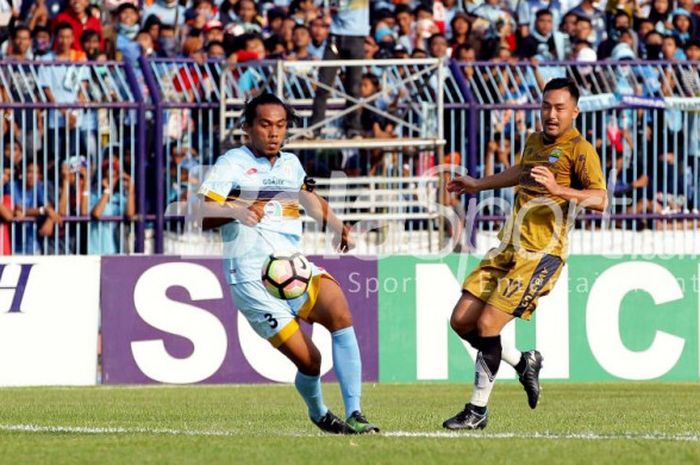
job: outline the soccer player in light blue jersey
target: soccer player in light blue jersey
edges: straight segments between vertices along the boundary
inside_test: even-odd
[[[302,232],[302,225],[299,209],[300,204],[309,216],[325,225],[334,235],[334,245],[344,252],[353,246],[349,231],[328,206],[326,201],[313,192],[313,184],[295,155],[280,151],[293,113],[287,105],[272,94],[264,93],[249,101],[244,111],[244,129],[248,137],[247,144],[229,151],[219,158],[201,186],[200,193],[209,201],[203,203],[203,225],[205,229],[220,226],[224,241],[225,270],[235,305],[246,317],[255,331],[291,360],[299,368],[294,384],[307,405],[310,418],[323,431],[338,434],[371,433],[380,431],[363,416],[360,405],[361,389],[361,357],[347,301],[338,283],[325,271],[315,266],[307,292],[299,298],[288,300],[277,299],[268,293],[261,280],[261,269],[265,260],[273,250],[298,250]],[[334,369],[339,381],[346,412],[346,421],[334,415],[326,406],[322,397],[320,376],[321,354],[310,338],[299,328],[298,319],[320,324],[331,332]]]

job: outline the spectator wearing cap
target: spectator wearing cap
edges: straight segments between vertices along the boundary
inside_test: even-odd
[[[322,59],[329,34],[329,30],[328,26],[323,19],[319,17],[313,20],[310,25],[311,42],[308,47],[308,50],[310,54],[318,59]]]
[[[696,40],[700,40],[700,15],[695,12],[695,0],[677,0],[677,7],[681,8],[690,13],[690,18],[692,27],[691,28],[693,32],[692,35],[692,39]]]
[[[69,24],[73,31],[74,41],[72,45],[73,50],[84,51],[79,40],[84,30],[88,29],[96,31],[99,35],[101,49],[104,45],[104,41],[101,22],[97,17],[88,15],[87,8],[89,4],[87,0],[69,0],[67,8],[55,17],[53,23],[53,28],[55,35],[57,32],[57,25],[64,23]]]
[[[116,49],[123,59],[131,63],[136,63],[141,53],[140,47],[135,40],[139,30],[139,11],[137,7],[129,3],[124,3],[118,8],[116,16],[117,20],[116,28],[117,32],[116,45]]]
[[[185,18],[186,8],[179,4],[178,0],[155,0],[155,2],[150,5],[143,8],[143,12],[142,19],[146,22],[151,15],[158,17],[162,25],[181,26],[185,23]]]
[[[553,16],[550,10],[539,10],[536,15],[535,25],[529,35],[520,42],[518,53],[521,58],[535,58],[541,61],[546,61],[563,60],[565,57],[565,44],[564,35],[553,27]]]
[[[591,43],[585,40],[578,40],[574,45],[572,52],[573,54],[573,59],[578,62],[587,63],[592,63],[597,61],[597,54]]]
[[[224,38],[223,23],[217,19],[213,19],[206,23],[203,30],[204,34],[205,44],[208,44],[212,42],[223,42]]]
[[[684,9],[678,8],[672,12],[672,22],[673,28],[672,35],[677,38],[682,48],[685,44],[685,43],[692,39],[694,35],[692,20],[690,13]]]
[[[582,0],[580,4],[568,12],[575,14],[579,17],[579,21],[584,18],[589,19],[592,29],[592,36],[587,39],[594,44],[595,48],[607,37],[604,12],[595,6],[593,0]]]

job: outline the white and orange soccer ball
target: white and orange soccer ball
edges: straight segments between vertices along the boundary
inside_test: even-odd
[[[312,268],[310,263],[303,254],[298,252],[284,253],[277,252],[270,255],[265,261],[262,268],[261,275],[263,283],[268,292],[273,296],[280,299],[289,300],[302,296],[308,288],[312,274]]]

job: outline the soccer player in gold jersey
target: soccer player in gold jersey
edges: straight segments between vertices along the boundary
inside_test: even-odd
[[[566,78],[556,78],[544,87],[541,108],[542,131],[528,136],[520,162],[498,174],[479,179],[466,175],[452,179],[448,184],[448,191],[456,193],[475,193],[485,190],[516,186],[516,197],[511,215],[499,235],[502,244],[490,251],[464,282],[462,295],[452,311],[451,324],[454,331],[478,351],[475,367],[475,379],[472,397],[463,410],[443,423],[446,429],[484,429],[488,420],[487,403],[502,359],[515,368],[527,394],[529,406],[534,409],[537,405],[540,391],[539,376],[543,358],[537,350],[521,353],[513,347],[502,347],[500,332],[515,317],[529,320],[536,307],[538,298],[547,294],[553,287],[563,267],[567,248],[567,234],[576,211],[582,207],[602,212],[607,206],[606,187],[599,158],[594,148],[572,125],[579,113],[578,105],[579,91],[574,81]]]

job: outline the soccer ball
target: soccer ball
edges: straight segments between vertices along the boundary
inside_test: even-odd
[[[287,300],[299,297],[307,290],[312,274],[311,264],[300,252],[294,252],[290,253],[272,253],[265,261],[262,268],[261,275],[264,286],[271,295],[277,298]]]

